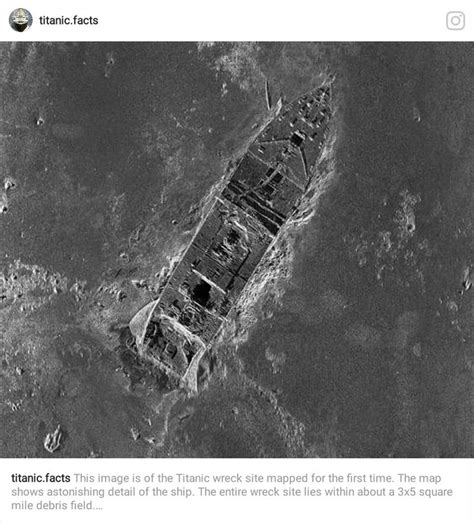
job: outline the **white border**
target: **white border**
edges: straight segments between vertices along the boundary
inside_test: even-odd
[[[142,0],[138,2],[102,2],[83,0],[75,4],[56,0],[44,0],[40,2],[7,0],[0,8],[0,39],[4,41],[14,40],[39,41],[221,41],[243,40],[264,41],[473,41],[474,5],[472,0],[399,0],[395,2],[385,2],[370,0],[300,0],[293,2],[286,0],[240,0],[232,2],[220,2],[216,0],[171,0],[166,2],[150,0]],[[98,26],[48,26],[39,24],[38,16],[91,16],[99,18]],[[11,10],[23,6],[34,15],[33,27],[23,33],[17,33],[9,27],[8,18]],[[453,11],[464,11],[466,21],[464,30],[449,31],[446,26],[447,13]]]
[[[67,459],[60,460],[41,459],[0,459],[0,524],[61,523],[75,524],[148,522],[153,523],[166,522],[202,524],[255,524],[259,523],[286,524],[294,522],[336,524],[401,524],[427,523],[432,524],[473,524],[473,462],[468,459],[244,459],[237,460],[213,459]],[[162,497],[117,497],[105,499],[98,503],[103,509],[92,511],[38,511],[14,512],[9,509],[12,500],[9,494],[13,485],[10,476],[13,472],[25,474],[69,474],[80,473],[117,475],[124,474],[156,475],[160,473],[215,474],[249,473],[274,474],[308,474],[327,475],[332,472],[338,474],[391,474],[396,480],[398,473],[433,475],[440,475],[443,479],[436,487],[454,489],[453,497],[429,499],[407,496],[361,498],[347,497],[334,498],[320,497],[233,497],[229,498],[211,497],[202,498],[195,496],[190,498]],[[22,488],[42,487],[38,484],[20,484]],[[154,482],[154,486],[173,486]],[[73,482],[62,487],[75,487]],[[395,480],[394,489],[399,484]]]

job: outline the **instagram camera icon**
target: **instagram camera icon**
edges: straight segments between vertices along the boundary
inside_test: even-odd
[[[446,23],[448,30],[460,30],[464,29],[465,25],[465,14],[460,11],[453,11],[447,13]]]

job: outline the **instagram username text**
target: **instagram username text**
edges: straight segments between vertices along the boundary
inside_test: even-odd
[[[39,21],[40,25],[98,25],[99,19],[96,17],[88,16],[90,17],[81,17],[77,15],[72,16],[74,17],[63,16],[59,17],[39,16]]]

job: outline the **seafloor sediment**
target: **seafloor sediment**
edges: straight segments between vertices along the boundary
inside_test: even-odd
[[[0,124],[1,236],[0,455],[8,457],[305,457],[459,457],[472,455],[472,273],[473,57],[473,43],[4,43],[0,45]],[[198,367],[199,395],[187,395],[132,350],[126,328],[136,311],[157,298],[212,204],[212,198],[223,189],[253,140],[270,118],[266,99],[290,101],[324,82],[334,72],[331,130],[318,164],[318,173],[290,221],[283,227]]]

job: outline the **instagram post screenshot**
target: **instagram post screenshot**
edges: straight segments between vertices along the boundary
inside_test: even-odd
[[[474,6],[467,0],[377,2],[250,0],[228,3],[215,0],[123,3],[5,0],[0,11],[0,524],[158,523],[235,524],[306,522],[316,524],[474,524],[474,473],[473,290],[474,266]]]

